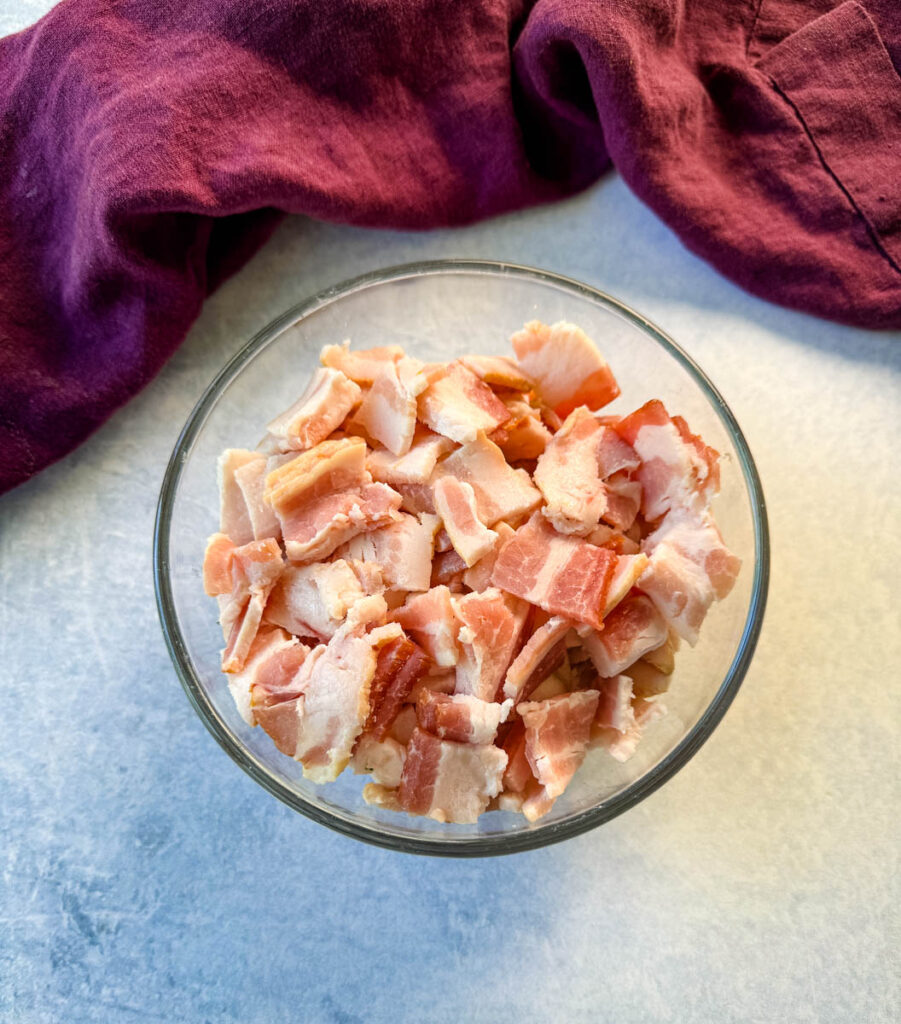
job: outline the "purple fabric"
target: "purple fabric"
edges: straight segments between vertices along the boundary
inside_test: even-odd
[[[462,223],[571,193],[593,181],[612,162],[632,189],[676,231],[687,246],[751,292],[789,306],[863,327],[901,327],[901,2],[884,0],[453,0],[65,0],[36,26],[0,42],[0,488],[10,488],[67,452],[150,379],[185,336],[206,295],[261,244],[284,211],[357,224],[416,228]]]

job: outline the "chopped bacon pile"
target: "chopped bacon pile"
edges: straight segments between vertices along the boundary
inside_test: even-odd
[[[222,666],[241,718],[264,729],[281,752],[302,762],[305,777],[319,784],[333,780],[346,768],[373,777],[362,793],[370,804],[451,823],[473,823],[486,810],[517,811],[533,822],[548,812],[594,746],[620,761],[631,757],[646,727],[665,713],[659,698],[668,689],[680,638],[693,645],[710,604],[728,595],[739,569],[711,517],[710,502],[719,487],[719,455],[655,400],[624,417],[597,413],[620,394],[614,375],[588,336],[573,324],[530,322],[511,339],[515,357],[470,355],[446,364],[424,364],[394,345],[353,353],[347,343],[325,347],[316,373],[295,404],[271,421],[258,451],[228,449],[219,459],[220,531],[209,539],[203,566],[204,589],[217,598],[224,639]]]

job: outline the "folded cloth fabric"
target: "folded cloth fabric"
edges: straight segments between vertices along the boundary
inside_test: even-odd
[[[14,486],[73,447],[149,380],[183,339],[205,296],[263,242],[283,211],[366,225],[419,228],[462,223],[564,195],[588,185],[612,162],[632,189],[695,251],[749,291],[791,307],[865,327],[901,327],[901,2],[889,0],[411,0],[66,0],[34,27],[0,41],[0,490]]]

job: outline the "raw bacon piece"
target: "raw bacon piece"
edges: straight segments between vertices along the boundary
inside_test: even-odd
[[[401,496],[401,507],[404,511],[414,514],[435,514],[435,508],[432,484],[400,484],[394,485],[396,490]]]
[[[361,533],[383,527],[399,520],[400,495],[385,484],[367,484],[359,490],[347,490],[313,500],[304,508],[298,508],[291,518],[282,520],[286,552],[292,561],[309,562],[327,558],[340,546]]]
[[[716,594],[705,571],[668,542],[664,541],[657,545],[651,555],[648,567],[638,582],[640,587],[649,597],[670,626],[692,646],[697,642],[699,629]]]
[[[620,391],[612,371],[593,343],[581,329],[572,324],[561,321],[549,326],[537,321],[526,323],[523,329],[512,336],[511,340],[519,367],[536,380],[540,396],[559,416],[565,417],[577,407],[583,404],[592,410],[600,409],[619,395]]]
[[[595,722],[600,728],[609,728],[624,734],[634,727],[635,718],[632,706],[633,690],[633,682],[629,675],[618,675],[612,678],[598,680],[599,699]]]
[[[463,583],[472,590],[481,592],[487,589],[491,584],[491,575],[500,549],[503,545],[515,532],[507,523],[501,521],[495,524],[494,531],[497,535],[497,541],[493,548],[477,562],[463,573]]]
[[[356,418],[368,435],[381,443],[395,456],[402,456],[409,451],[416,426],[417,406],[415,384],[409,387],[400,377],[398,371],[399,364],[387,360],[364,397]],[[422,378],[422,387],[428,383]]]
[[[701,453],[692,440],[687,440],[659,400],[652,400],[620,421],[614,429],[635,449],[643,463],[634,473],[642,488],[641,513],[647,520],[655,520],[673,508],[703,509],[719,486],[718,454],[706,447]]]
[[[351,606],[366,594],[357,575],[346,560],[340,559],[333,562],[286,568],[271,594],[266,610],[266,619],[300,636],[314,636],[324,640],[333,636],[345,619]]]
[[[679,509],[668,514],[658,529],[644,540],[643,549],[651,555],[659,544],[665,543],[696,564],[707,575],[717,600],[722,600],[732,590],[742,562],[727,549],[720,533],[709,513],[696,515]]]
[[[379,652],[375,675],[371,684],[370,699],[370,711],[366,727],[376,740],[382,740],[386,735],[403,704],[408,700],[413,689],[430,667],[430,659],[419,647],[405,636],[401,636],[382,647]]]
[[[205,593],[210,596],[214,596],[230,594],[233,586],[232,567],[234,544],[228,536],[222,533],[216,533],[209,538],[205,551],[203,565],[203,580]]]
[[[605,618],[603,632],[589,634],[583,638],[583,644],[600,676],[604,678],[615,677],[649,651],[662,645],[667,639],[667,624],[652,602],[641,593],[626,598]]]
[[[643,574],[649,563],[648,557],[642,553],[631,555],[618,555],[606,599],[604,613],[605,617],[627,596],[629,592]]]
[[[434,431],[460,443],[473,442],[480,431],[491,432],[510,418],[508,410],[494,394],[492,390],[458,360],[449,364],[446,368],[418,397],[418,418]]]
[[[490,439],[499,446],[508,462],[536,459],[544,452],[552,437],[551,433],[542,421],[539,412],[527,403],[518,398],[514,400],[503,400],[510,413],[510,420],[491,434]]]
[[[493,743],[500,724],[505,721],[512,707],[512,702],[499,703],[487,702],[472,696],[459,694],[447,695],[423,689],[415,706],[419,727],[441,739],[478,744]]]
[[[454,548],[469,568],[492,551],[498,541],[498,534],[486,527],[478,518],[474,491],[471,485],[451,476],[443,476],[436,481],[434,491],[436,511],[440,516]]]
[[[472,486],[475,494],[479,518],[486,526],[491,527],[499,520],[515,521],[538,506],[542,499],[541,492],[533,485],[526,471],[513,469],[506,461],[500,448],[483,435],[479,435],[475,440],[458,449],[436,467],[434,480],[443,475],[451,475]]]
[[[525,702],[516,707],[525,727],[526,755],[534,776],[544,789],[544,795],[553,800],[561,795],[584,759],[590,738],[592,724],[598,707],[599,695],[596,689],[565,694],[538,702]]]
[[[337,553],[345,557],[378,564],[386,587],[406,591],[427,591],[430,586],[434,537],[436,523],[429,517],[418,518],[404,513],[397,513],[397,521],[357,536],[341,548]]]
[[[532,691],[562,664],[566,652],[565,639],[572,624],[569,620],[555,615],[532,634],[507,670],[503,685],[502,696],[513,700],[517,703],[528,698]]]
[[[266,458],[259,453],[241,449],[226,449],[220,456],[217,463],[217,472],[220,501],[220,532],[228,535],[237,546],[255,540],[253,529],[242,493],[235,479],[235,471],[245,465]]]
[[[268,472],[268,460],[262,456],[235,469],[234,478],[242,494],[253,533],[254,539],[259,540],[271,538],[278,539],[281,534],[279,522],[271,508],[264,500],[265,478]]]
[[[396,740],[389,736],[378,739],[370,732],[363,732],[356,743],[351,761],[351,766],[355,774],[370,774],[377,784],[393,790],[400,784],[406,752],[405,747]]]
[[[221,668],[226,673],[239,672],[243,667],[259,628],[268,593],[257,591],[252,593],[240,606],[240,610],[231,627],[226,646],[222,653]]]
[[[251,692],[259,686],[274,694],[290,688],[290,681],[303,663],[309,649],[281,629],[261,629],[250,644],[243,669],[227,674],[229,689],[241,716],[248,725],[257,724]],[[288,698],[297,693],[287,693]]]
[[[242,593],[269,588],[278,578],[283,570],[284,566],[281,550],[276,541],[271,539],[253,541],[232,550],[231,567],[235,590]]]
[[[423,485],[428,482],[440,457],[450,452],[455,446],[452,440],[420,426],[414,435],[410,449],[403,455],[398,456],[383,450],[372,451],[367,458],[366,465],[374,480],[380,481],[396,487],[406,485]],[[423,511],[435,511],[432,507]]]
[[[492,573],[492,581],[495,585],[554,614],[561,615],[600,628],[607,595],[616,560],[615,553],[582,540],[560,535],[539,516],[533,516],[504,546],[499,554]]]
[[[447,586],[439,585],[424,593],[411,595],[402,607],[395,610],[391,616],[423,649],[437,666],[447,668],[455,666],[460,655],[456,637],[460,624],[453,607],[450,592]]]
[[[441,822],[473,824],[487,807],[489,800],[498,795],[507,758],[503,751],[490,744],[457,743],[439,739],[418,727],[414,731],[408,747],[400,785],[397,791],[398,804],[409,813],[427,816]]]
[[[279,450],[284,451],[309,449],[323,441],[337,428],[351,411],[361,401],[362,393],[361,388],[338,369],[324,368],[315,371],[308,386],[297,402],[269,423],[267,429]]]
[[[348,763],[355,743],[368,717],[370,688],[377,664],[376,637],[372,634],[366,634],[359,624],[349,619],[329,642],[313,666],[303,690],[303,713],[300,732],[294,757],[303,764],[304,777],[318,783],[333,781]]]
[[[538,460],[534,478],[545,500],[543,514],[559,532],[585,536],[597,525],[607,506],[607,491],[601,479],[599,465],[599,446],[602,434],[607,428],[601,428],[592,414],[583,405],[571,412]]]
[[[523,629],[528,608],[523,602],[492,588],[481,593],[471,593],[458,598],[452,598],[453,607],[461,623],[458,638],[461,654],[456,666],[456,693],[472,695],[486,701],[493,701],[513,657]]]
[[[528,392],[534,390],[536,382],[522,371],[513,360],[502,356],[490,356],[470,355],[462,357],[460,361],[480,379],[487,384],[512,389],[519,392]]]
[[[325,346],[320,352],[320,360],[324,366],[340,371],[347,377],[359,385],[371,385],[386,362],[397,362],[405,355],[401,346],[393,345],[356,351],[349,350],[350,341],[347,340],[340,345]]]

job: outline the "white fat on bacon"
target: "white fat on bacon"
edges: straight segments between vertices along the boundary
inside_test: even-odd
[[[410,595],[403,606],[392,612],[392,619],[400,624],[403,628],[439,667],[449,668],[456,665],[460,655],[457,635],[461,624],[454,609],[451,592],[446,585],[440,585],[421,593]]]
[[[488,528],[480,521],[474,491],[471,485],[452,476],[444,476],[437,480],[434,487],[434,495],[436,510],[443,522],[452,545],[469,569],[492,551],[498,541],[498,534]]]

